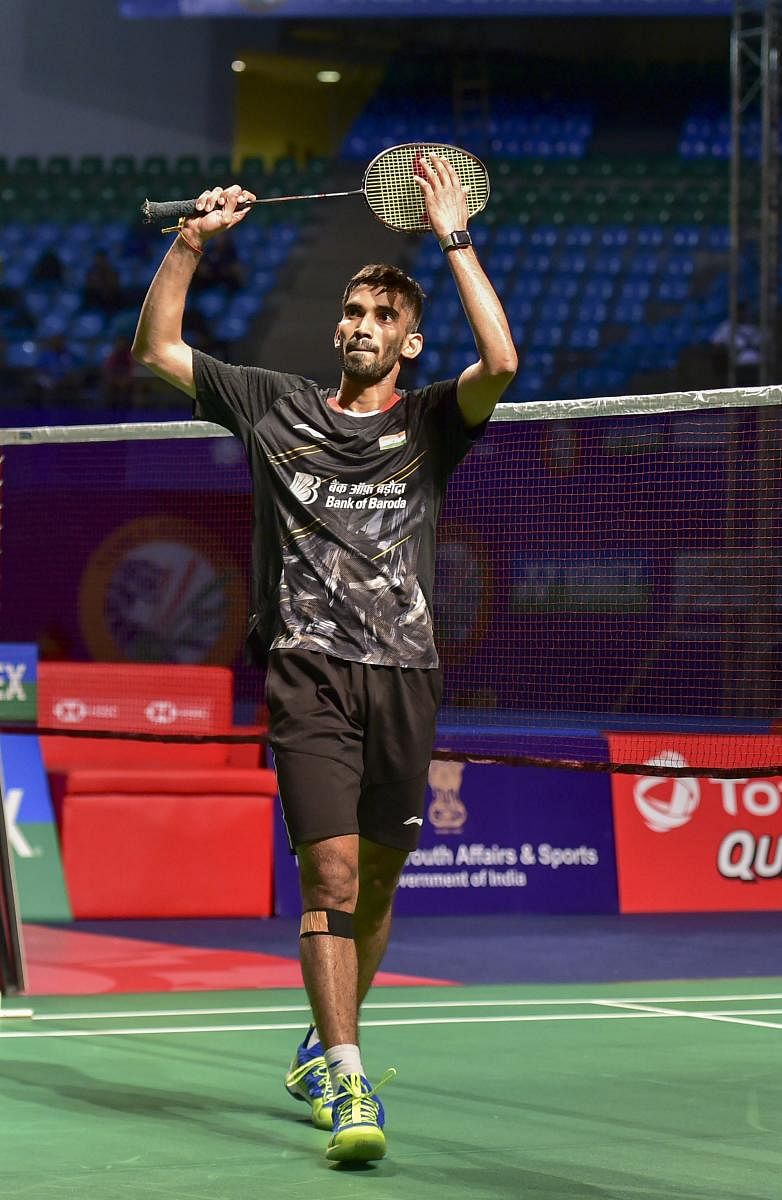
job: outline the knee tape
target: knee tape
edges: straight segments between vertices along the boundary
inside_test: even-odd
[[[300,938],[322,935],[328,935],[352,939],[354,935],[353,928],[353,913],[340,910],[326,909],[322,910],[306,910],[302,915],[300,929]]]

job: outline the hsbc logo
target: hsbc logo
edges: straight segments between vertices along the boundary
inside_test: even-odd
[[[207,720],[210,715],[209,708],[179,707],[174,702],[166,700],[157,700],[149,702],[144,711],[145,717],[150,723],[158,725],[169,725],[178,720]]]
[[[677,778],[649,777],[639,777],[634,788],[634,800],[639,813],[649,829],[657,833],[667,833],[686,825],[692,818],[700,803],[700,788],[697,779],[686,777]],[[678,768],[684,768],[689,765],[680,753],[673,751],[664,751],[649,760],[644,765]]]
[[[116,705],[106,704],[95,704],[91,705],[78,698],[64,698],[55,702],[52,706],[52,713],[56,720],[63,724],[80,724],[89,717],[113,720],[117,719],[120,711]]]
[[[86,703],[77,699],[63,699],[55,703],[53,707],[53,713],[57,720],[65,724],[77,724],[85,720],[88,714],[88,707]]]
[[[159,724],[171,724],[177,719],[177,711],[176,707],[172,702],[160,700],[149,703],[145,709],[145,716],[150,723]]]

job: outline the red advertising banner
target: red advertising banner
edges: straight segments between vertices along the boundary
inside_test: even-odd
[[[625,913],[730,911],[782,909],[782,777],[734,779],[613,775],[612,788],[620,910]],[[608,734],[611,762],[624,763],[644,743],[644,761],[651,766],[668,765],[697,768],[705,753],[710,764],[719,766],[721,753],[730,753],[731,765],[741,765],[741,739],[679,735]],[[756,761],[758,735],[746,739],[746,766]],[[770,736],[767,741],[782,744],[782,739]]]

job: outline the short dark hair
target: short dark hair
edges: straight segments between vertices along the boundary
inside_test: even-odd
[[[366,286],[372,289],[381,289],[386,291],[393,300],[399,295],[402,304],[409,310],[411,317],[407,332],[416,332],[422,317],[425,294],[417,282],[397,267],[387,264],[368,264],[361,268],[348,282],[343,292],[342,303],[344,309],[351,293],[360,287]]]

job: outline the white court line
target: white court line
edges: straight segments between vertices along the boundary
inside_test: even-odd
[[[782,999],[782,993],[736,994],[705,996],[645,997],[608,999],[592,997],[571,998],[484,1000],[463,1000],[404,1002],[372,1002],[362,1005],[362,1011],[377,1010],[403,1010],[465,1008],[494,1008],[573,1006],[610,1003],[620,1004],[721,1003],[742,1001],[753,1002]],[[277,1013],[310,1013],[309,1004],[293,1005],[170,1009],[128,1010],[123,1011],[55,1014],[51,1013],[34,1013],[33,1020],[37,1022],[124,1019],[163,1018],[204,1016],[253,1015]]]
[[[752,1026],[773,1029],[782,1031],[782,1023],[752,1020],[746,1018],[753,1015],[751,1011],[747,1013],[742,1017],[725,1013],[713,1012],[709,1013],[678,1009],[663,1008],[641,1003],[632,1003],[607,1000],[598,1003],[606,1007],[645,1013],[662,1017],[683,1018]]]
[[[763,1026],[782,1030],[782,1025],[708,1014],[638,1005],[627,1005],[623,1008],[615,1001],[597,1001],[611,1011],[584,1013],[521,1014],[497,1016],[444,1017],[440,1016],[363,1021],[362,1028],[478,1024],[535,1023],[653,1019],[670,1019],[698,1017],[709,1020],[723,1020],[739,1024]],[[140,1036],[281,1031],[293,1031],[301,1029],[298,1023],[272,1023],[268,1024],[248,1024],[122,1028],[116,1029],[0,1031],[0,1040],[10,1038],[27,1038]]]
[[[300,1024],[278,1023],[274,1024],[253,1024],[124,1028],[119,1029],[28,1031],[0,1031],[0,1040],[8,1038],[27,1038],[140,1036],[209,1033],[227,1033],[301,1030]],[[392,1027],[422,1025],[518,1023],[531,1022],[638,1019],[660,1019],[668,1014],[640,1011],[617,1011],[580,1014],[519,1015],[468,1017],[429,1017],[362,1021],[362,1028],[373,1027]]]

